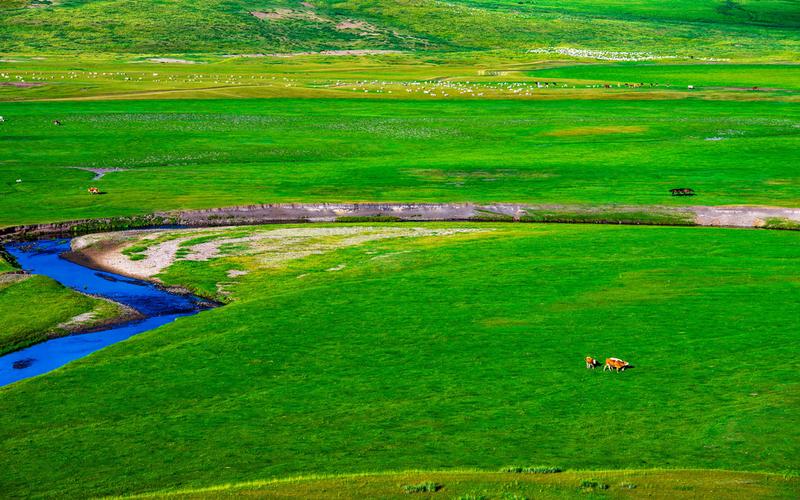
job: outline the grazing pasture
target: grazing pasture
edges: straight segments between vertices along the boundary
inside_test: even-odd
[[[442,102],[312,99],[265,100],[174,100],[98,102],[0,103],[0,115],[5,116],[0,144],[0,226],[90,217],[140,214],[165,209],[200,208],[252,203],[365,201],[420,202],[501,202],[666,205],[686,204],[685,199],[670,196],[669,189],[689,186],[697,192],[692,205],[757,204],[797,207],[800,199],[800,179],[795,165],[800,164],[800,108],[792,103],[673,100],[598,101],[592,100],[528,101],[452,101]],[[92,197],[86,190],[93,186],[108,194]]]
[[[790,349],[800,325],[794,306],[799,284],[800,256],[794,232],[691,228],[509,224],[431,224],[420,227],[440,234],[408,234],[416,225],[408,224],[300,225],[294,238],[292,226],[162,231],[152,240],[131,239],[130,257],[170,239],[180,239],[173,263],[156,275],[166,283],[184,285],[230,303],[124,341],[47,375],[2,388],[0,488],[16,495],[60,494],[79,497],[210,486],[300,475],[473,468],[494,471],[506,466],[540,464],[570,469],[693,468],[762,471],[790,474],[798,455],[796,353]],[[585,369],[584,356],[624,358],[636,367],[620,373]],[[581,480],[604,480],[595,473],[574,474],[566,484],[579,490]],[[776,482],[776,495],[798,491],[796,482]],[[689,473],[679,486],[702,488]],[[606,482],[618,491],[619,475]]]
[[[168,222],[172,225],[146,231],[84,236],[73,240],[73,256],[91,264],[188,290],[224,305],[136,335],[43,375],[0,386],[0,497],[205,496],[522,498],[623,497],[800,498],[800,380],[797,375],[800,279],[797,212],[800,207],[800,8],[798,0],[352,0],[0,0],[0,233],[13,239],[12,226],[80,220],[80,231]],[[0,248],[0,353],[119,319],[122,308],[15,269]],[[280,203],[382,203],[474,203],[425,210],[474,215],[475,222],[399,223],[395,205],[334,214],[338,223],[180,229],[175,222],[227,224],[226,214],[255,215],[236,208],[178,217],[134,217],[157,212]],[[694,224],[759,226],[773,231],[686,227]],[[622,226],[629,223],[672,224],[668,227]],[[605,222],[605,226],[538,222]]]

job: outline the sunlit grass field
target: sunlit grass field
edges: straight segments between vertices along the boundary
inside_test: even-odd
[[[123,341],[47,374],[0,389],[0,496],[81,498],[145,493],[203,498],[208,496],[520,498],[629,497],[798,498],[800,384],[796,374],[800,251],[793,231],[500,223],[356,224],[340,224],[185,230],[166,229],[153,241],[133,236],[125,253],[135,264],[160,243],[179,237],[178,257],[154,278],[227,304]],[[800,208],[800,4],[796,0],[205,0],[0,0],[0,227],[260,203],[365,202],[513,202],[544,205],[579,220],[593,209],[646,221],[692,223],[692,219],[653,207],[747,205]],[[43,276],[10,275],[0,252],[0,354],[66,331],[64,324],[92,310],[98,322],[120,312],[106,302],[74,292]],[[635,367],[621,374],[584,369],[583,356],[626,358]],[[694,188],[697,197],[671,197],[674,187]],[[499,473],[508,466],[560,473]],[[770,220],[766,227],[798,229],[790,220]]]
[[[139,335],[47,375],[2,388],[0,487],[16,495],[58,494],[79,497],[208,486],[288,476],[398,470],[472,468],[493,471],[505,466],[547,465],[570,469],[712,468],[790,473],[800,452],[796,425],[798,389],[791,346],[800,323],[792,305],[798,293],[798,252],[794,233],[719,229],[549,225],[434,224],[424,229],[472,229],[467,233],[392,237],[358,243],[346,235],[239,241],[195,234],[182,255],[191,255],[191,245],[220,239],[223,255],[209,260],[180,260],[160,275],[163,280],[215,293],[224,289],[230,304]],[[621,373],[585,370],[583,356],[623,357],[636,367]],[[230,231],[239,238],[286,228],[271,226]],[[303,258],[303,248],[316,251]]]
[[[685,204],[688,200],[670,197],[668,188],[688,186],[699,192],[691,204],[756,204],[796,206],[800,203],[796,165],[800,163],[800,116],[797,105],[785,102],[669,101],[445,101],[317,100],[203,100],[63,103],[0,103],[0,114],[5,116],[0,144],[0,225],[146,213],[164,209],[196,208],[255,203],[337,201],[438,202],[443,201],[666,205]],[[95,181],[87,168],[123,169]],[[92,197],[86,190],[95,185],[108,194]]]

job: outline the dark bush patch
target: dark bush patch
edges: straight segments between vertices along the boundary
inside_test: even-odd
[[[597,489],[604,490],[609,489],[609,485],[592,479],[593,480],[582,480],[580,484],[580,489]]]
[[[414,493],[435,492],[440,490],[443,486],[439,484],[429,481],[428,481],[414,485],[403,485],[403,491],[410,494]]]

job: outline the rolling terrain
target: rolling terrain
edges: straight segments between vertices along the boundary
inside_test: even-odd
[[[314,52],[327,50],[472,51],[512,50],[517,51],[544,47],[578,47],[604,51],[656,52],[660,57],[737,58],[796,58],[800,20],[800,7],[796,0],[744,1],[680,0],[667,3],[656,0],[630,2],[600,1],[561,2],[557,1],[502,1],[374,0],[259,1],[247,0],[190,2],[186,1],[153,3],[133,0],[4,0],[0,5],[0,43],[8,52],[67,53],[98,52],[128,54],[160,53],[165,54],[236,54]]]
[[[795,220],[749,218],[747,224],[781,231],[678,226],[721,223],[718,214],[735,206],[753,214],[800,209],[800,0],[198,0],[0,0],[0,228],[4,241],[27,237],[20,225],[75,221],[72,258],[91,266],[201,295],[222,305],[128,338],[48,373],[0,387],[0,493],[11,498],[165,497],[386,498],[798,498],[800,445],[796,359],[800,263]],[[42,275],[23,274],[0,252],[0,353],[118,320],[125,313],[114,303],[80,293]],[[316,203],[385,203],[383,216],[337,214],[335,223],[189,228],[150,214],[203,209],[207,224],[226,224],[224,213],[239,213],[245,221],[251,205],[293,203],[312,213]],[[418,203],[539,206],[517,217],[478,210],[477,222],[397,222],[393,208]],[[617,373],[583,368],[585,356],[625,358],[634,368]],[[144,222],[161,228],[79,236]],[[671,196],[671,188],[693,188],[695,197]]]
[[[2,480],[5,490],[36,496],[55,490],[69,496],[100,496],[180,487],[191,488],[309,474],[339,474],[388,470],[470,468],[494,471],[508,465],[542,464],[571,469],[703,468],[790,473],[800,439],[794,431],[797,385],[790,346],[797,329],[795,310],[781,305],[798,294],[796,233],[715,229],[561,225],[452,224],[277,226],[140,233],[118,250],[168,284],[178,284],[229,303],[122,342],[50,374],[1,389],[5,411],[0,416],[0,436],[9,457]],[[584,369],[583,355],[626,357],[636,368],[620,373]],[[770,369],[743,369],[746,358],[770,360]],[[149,267],[154,254],[162,269]]]

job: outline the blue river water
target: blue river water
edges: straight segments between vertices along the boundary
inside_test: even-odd
[[[126,305],[140,312],[145,318],[91,333],[77,334],[45,341],[24,349],[0,356],[0,386],[45,373],[137,334],[168,323],[179,317],[194,314],[208,307],[204,301],[196,296],[171,293],[150,283],[106,272],[98,271],[63,259],[60,255],[70,250],[70,241],[66,239],[14,243],[6,245],[6,250],[16,258],[22,268],[32,273],[48,276],[66,286],[82,292],[103,297]],[[43,303],[41,307],[46,308],[49,304]]]

